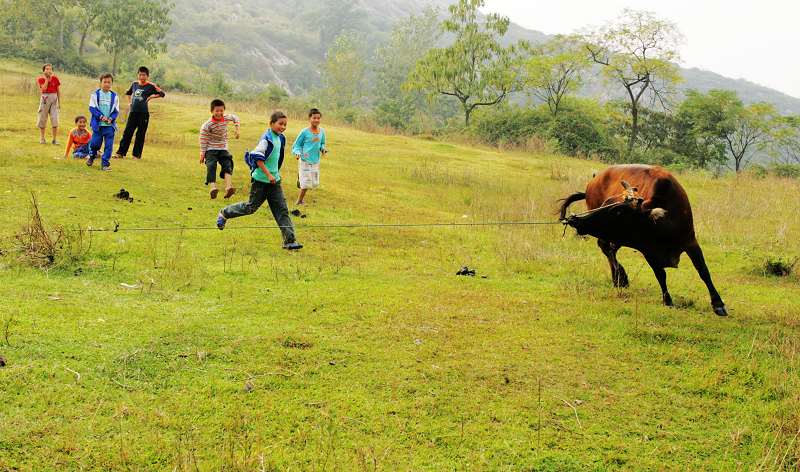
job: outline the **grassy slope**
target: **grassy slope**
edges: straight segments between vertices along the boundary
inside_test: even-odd
[[[557,226],[489,228],[380,230],[297,230],[306,249],[294,255],[281,251],[276,230],[235,230],[243,225],[272,224],[267,211],[229,224],[229,231],[95,233],[85,259],[44,272],[17,263],[12,234],[27,221],[29,192],[36,192],[47,224],[105,227],[211,225],[221,202],[208,201],[197,159],[196,130],[206,116],[205,100],[176,95],[156,104],[144,161],[114,162],[113,174],[52,158],[64,150],[38,145],[32,124],[36,98],[28,79],[33,69],[5,62],[0,71],[0,160],[0,235],[5,256],[0,259],[0,328],[7,326],[9,346],[0,336],[0,353],[10,362],[0,373],[0,470],[80,469],[334,469],[433,470],[456,469],[734,469],[773,468],[798,460],[800,297],[797,278],[765,278],[755,269],[768,254],[799,254],[797,182],[684,175],[710,268],[733,316],[720,320],[710,312],[706,293],[688,260],[669,274],[672,293],[681,299],[682,309],[662,308],[655,280],[639,254],[622,251],[634,287],[626,292],[611,289],[606,263],[593,241],[575,238]],[[555,199],[583,186],[598,163],[471,148],[329,127],[331,158],[323,164],[323,185],[301,224],[349,222],[412,222],[552,219]],[[243,105],[243,140],[233,143],[237,184],[245,185],[239,155],[264,130],[263,110],[252,114]],[[82,113],[93,82],[67,76],[62,117]],[[487,279],[454,277],[454,271],[464,264],[476,267]],[[124,186],[137,200],[123,204],[110,196]],[[291,141],[303,123],[292,119],[287,135]],[[125,290],[120,283],[141,283],[141,290]],[[284,185],[290,199],[297,194],[292,185]]]

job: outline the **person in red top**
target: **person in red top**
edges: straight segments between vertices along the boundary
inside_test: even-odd
[[[58,124],[58,115],[60,103],[60,81],[53,71],[53,66],[50,64],[44,64],[42,68],[42,75],[38,78],[37,83],[41,91],[41,95],[38,113],[38,121],[37,125],[40,130],[40,144],[46,144],[45,131],[48,116],[49,116],[52,128],[52,145],[58,144],[57,140]]]
[[[91,132],[87,128],[87,118],[84,116],[77,116],[75,120],[76,127],[69,132],[64,158],[67,159],[73,144],[74,148],[73,157],[77,159],[81,159],[85,158],[90,154],[89,143],[92,136]]]

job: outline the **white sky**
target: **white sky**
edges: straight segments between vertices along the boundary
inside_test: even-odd
[[[776,89],[800,99],[800,0],[554,0],[486,0],[485,11],[501,13],[522,26],[550,34],[575,32],[589,25],[601,25],[617,17],[625,7],[655,12],[659,17],[675,22],[685,37],[685,43],[681,52],[683,66],[705,69],[733,78],[741,78]]]

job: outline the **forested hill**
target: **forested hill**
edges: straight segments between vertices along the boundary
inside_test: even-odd
[[[174,21],[168,37],[170,57],[178,63],[190,64],[203,70],[221,74],[238,87],[257,88],[269,83],[277,83],[295,93],[309,90],[319,79],[319,73],[326,50],[339,33],[346,30],[361,33],[365,53],[369,55],[387,38],[394,23],[412,14],[422,14],[429,5],[445,11],[450,0],[295,0],[289,3],[276,0],[239,0],[224,2],[213,0],[175,0]],[[696,89],[704,92],[715,88],[735,90],[745,102],[765,101],[774,104],[781,113],[800,114],[800,99],[747,81],[727,78],[712,72],[696,69],[684,69],[682,89]],[[525,39],[536,43],[546,39],[547,35],[512,24],[507,40]],[[612,96],[601,83],[590,83],[584,94],[598,96]]]

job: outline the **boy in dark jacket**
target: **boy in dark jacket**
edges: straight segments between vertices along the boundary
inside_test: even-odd
[[[143,66],[138,69],[138,81],[132,83],[126,93],[130,105],[128,119],[117,151],[113,158],[124,158],[127,154],[134,132],[136,132],[132,155],[135,159],[141,159],[150,117],[148,105],[150,100],[165,97],[165,93],[156,85],[149,82],[149,69]]]

